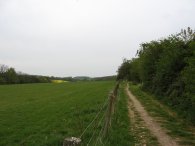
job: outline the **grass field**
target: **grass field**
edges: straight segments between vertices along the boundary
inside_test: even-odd
[[[97,111],[99,107],[103,102],[114,85],[114,82],[89,82],[85,83],[73,83],[51,84],[30,84],[20,85],[0,86],[0,145],[4,146],[9,145],[61,145],[64,137],[73,136],[79,136],[84,129],[98,111]]]
[[[134,135],[133,131],[131,131],[131,122],[129,119],[128,115],[128,111],[127,102],[128,98],[125,93],[123,84],[121,84],[119,90],[117,99],[115,106],[115,111],[112,118],[112,122],[108,137],[107,138],[105,141],[105,146],[134,146],[136,143],[136,139]]]
[[[60,80],[51,80],[52,83],[64,83],[68,81]]]
[[[112,81],[101,81],[97,82],[80,82],[72,83],[70,82],[58,84],[51,83],[45,84],[40,84],[6,85],[0,86],[0,146],[16,146],[20,145],[27,146],[61,146],[64,138],[72,136],[79,137],[98,112],[100,108],[108,97],[108,93],[113,89],[115,83]],[[121,145],[125,146],[133,143],[133,138],[129,135],[128,126],[129,123],[127,115],[127,109],[125,100],[123,100],[124,96],[120,96],[119,100],[117,105],[118,109],[114,117],[112,127],[109,136],[106,141],[106,145],[115,146]],[[98,127],[91,126],[82,137],[83,145],[86,145],[94,132],[94,128],[96,129],[94,136],[91,140],[92,146],[96,142],[96,138],[103,124],[103,119]],[[106,107],[100,115],[101,118],[104,115]]]

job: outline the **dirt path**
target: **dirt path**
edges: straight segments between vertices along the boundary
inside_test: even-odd
[[[179,146],[174,139],[170,137],[170,136],[166,134],[165,130],[161,128],[161,127],[147,112],[142,105],[137,99],[129,90],[128,85],[127,85],[125,89],[127,94],[134,105],[135,108],[140,115],[140,116],[145,123],[146,126],[157,139],[159,143],[163,146]]]
[[[147,145],[154,146],[158,146],[160,145],[157,139],[150,131],[146,126],[145,122],[142,120],[139,114],[136,110],[134,105],[132,101],[129,98],[128,103],[128,107],[129,117],[131,121],[130,126],[130,131],[134,137],[135,146],[149,146]]]

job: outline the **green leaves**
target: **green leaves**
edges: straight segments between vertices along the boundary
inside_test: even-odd
[[[138,58],[134,58],[130,60],[125,60],[119,68],[118,72],[118,76],[121,79],[127,79],[134,82],[138,83],[142,83],[142,88],[158,95],[169,97],[166,100],[174,107],[182,111],[185,110],[189,112],[183,114],[193,118],[195,122],[195,115],[191,111],[195,109],[195,100],[191,100],[195,98],[195,37],[195,32],[191,29],[187,27],[187,30],[183,30],[179,33],[157,41],[153,41],[146,43],[141,44],[141,48],[137,52]],[[191,115],[188,114],[191,113]]]

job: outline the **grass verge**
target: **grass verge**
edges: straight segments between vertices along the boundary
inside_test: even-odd
[[[115,112],[113,115],[112,119],[112,123],[111,127],[109,131],[108,138],[104,140],[108,142],[105,143],[106,146],[124,146],[135,145],[135,140],[133,135],[134,134],[130,132],[130,129],[131,121],[129,120],[128,113],[127,101],[128,99],[124,92],[124,87],[122,84],[119,89],[118,95],[115,106]]]
[[[156,119],[156,121],[160,122],[162,127],[166,128],[167,129],[167,133],[173,137],[175,137],[178,142],[183,145],[195,145],[195,138],[194,131],[194,127],[188,125],[188,123],[186,122],[177,115],[177,113],[176,113],[168,107],[159,102],[153,95],[145,92],[141,90],[140,86],[130,83],[130,85],[129,87],[132,92],[139,100],[144,106],[147,111],[148,111],[150,115]]]

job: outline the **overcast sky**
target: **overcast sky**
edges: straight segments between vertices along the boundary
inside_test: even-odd
[[[191,27],[193,30],[195,27],[195,0],[0,0],[0,64],[5,64],[15,68],[16,70],[31,74],[61,76],[76,76],[81,75],[92,76],[102,76],[115,74],[118,67],[121,63],[123,58],[130,58],[135,57],[136,51],[139,47],[139,43],[158,39],[180,31],[183,28]]]

